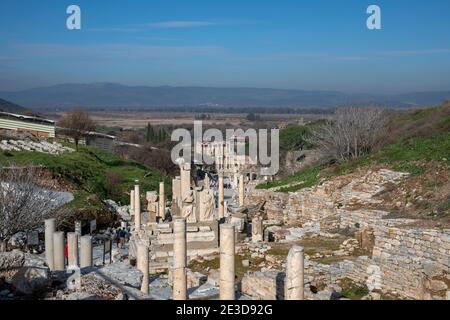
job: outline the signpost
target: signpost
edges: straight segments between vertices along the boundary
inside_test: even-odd
[[[106,239],[104,239],[103,244],[104,244],[103,257],[103,266],[105,263],[105,258],[108,253],[109,255],[109,264],[113,263],[112,262],[112,239],[110,238]]]

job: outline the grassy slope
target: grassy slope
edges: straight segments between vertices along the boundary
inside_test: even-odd
[[[450,104],[445,106],[416,111],[396,117],[392,121],[389,127],[389,135],[393,142],[387,145],[380,150],[370,155],[362,157],[355,161],[344,162],[333,168],[317,165],[310,167],[284,179],[258,185],[257,189],[266,189],[285,186],[278,191],[285,192],[292,192],[315,185],[323,179],[328,179],[334,176],[353,172],[357,169],[373,164],[382,164],[393,169],[419,175],[425,172],[426,168],[417,165],[411,162],[420,161],[436,161],[450,165]]]
[[[78,190],[75,194],[76,198],[71,206],[80,206],[87,205],[87,199],[90,195],[95,194],[101,199],[112,199],[125,204],[129,204],[129,196],[125,193],[133,188],[135,180],[140,180],[141,191],[155,191],[159,190],[159,183],[163,178],[159,172],[150,169],[138,163],[132,161],[124,160],[117,156],[97,149],[92,148],[80,147],[80,152],[68,153],[60,155],[51,155],[34,152],[6,152],[0,153],[0,166],[12,163],[19,165],[41,165],[47,167],[56,177],[61,178],[68,182]],[[106,175],[109,172],[117,172],[121,177],[120,182],[116,187],[118,191],[113,194],[108,190]],[[166,178],[166,193],[170,193],[170,181]]]

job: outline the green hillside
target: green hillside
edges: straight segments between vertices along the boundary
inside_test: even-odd
[[[60,155],[52,155],[35,152],[0,152],[0,166],[6,166],[12,164],[22,166],[26,165],[43,166],[47,168],[53,175],[57,179],[71,186],[75,191],[75,201],[70,205],[79,208],[85,206],[101,206],[101,202],[89,201],[93,196],[101,200],[111,199],[125,204],[129,204],[129,192],[134,186],[135,180],[139,180],[142,192],[159,190],[159,182],[164,180],[166,184],[166,194],[170,195],[171,187],[171,180],[163,177],[158,171],[148,168],[141,164],[132,161],[124,160],[117,156],[97,149],[85,147],[80,147],[79,152],[67,153]]]
[[[315,185],[320,181],[327,180],[334,176],[350,173],[356,170],[373,165],[382,165],[396,170],[408,172],[414,175],[426,174],[428,163],[437,162],[445,166],[450,166],[450,102],[442,106],[403,113],[393,116],[387,128],[385,143],[375,152],[352,161],[347,161],[331,165],[323,164],[317,164],[301,171],[289,177],[258,185],[257,189],[268,189],[279,186],[281,192],[292,192]],[[304,133],[304,128],[300,126],[299,131]],[[290,132],[296,132],[293,128]]]

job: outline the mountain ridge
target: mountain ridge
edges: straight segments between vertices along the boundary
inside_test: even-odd
[[[1,97],[20,105],[26,105],[36,109],[51,108],[59,108],[64,109],[78,106],[89,108],[107,107],[112,109],[126,107],[132,108],[173,107],[193,106],[232,107],[277,107],[306,108],[331,108],[343,105],[355,104],[362,105],[381,105],[391,107],[416,107],[440,104],[446,100],[450,99],[450,91],[432,91],[414,92],[391,95],[371,94],[350,94],[337,91],[317,90],[308,90],[238,87],[166,86],[129,86],[116,83],[99,82],[87,84],[81,83],[67,83],[50,86],[33,88],[19,91],[0,92]]]

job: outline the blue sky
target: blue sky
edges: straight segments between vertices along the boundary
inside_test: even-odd
[[[108,1],[90,0],[1,0],[0,5],[0,91],[13,90],[64,83],[114,82],[131,85],[144,85],[264,87],[317,90],[335,90],[347,92],[388,93],[434,90],[450,90],[450,0],[415,1],[411,0],[322,0],[310,1],[288,0],[225,0],[112,0]],[[66,8],[72,4],[80,5],[82,13],[82,30],[70,31],[66,29]],[[382,30],[371,31],[366,28],[366,9],[371,4],[380,5],[382,12]]]

